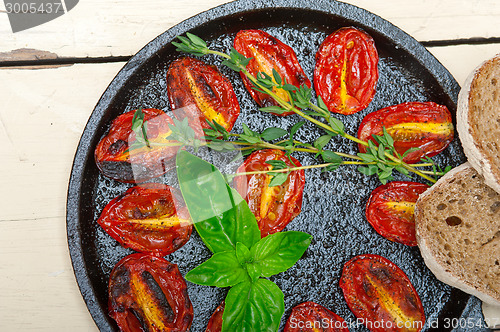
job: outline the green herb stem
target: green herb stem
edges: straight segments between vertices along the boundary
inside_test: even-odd
[[[207,54],[211,54],[219,56],[227,59],[231,59],[231,58],[228,54],[221,52],[209,49],[208,50]]]
[[[368,147],[369,155],[361,153],[356,156],[342,153],[323,150],[323,147],[328,141],[321,140],[324,144],[320,143],[314,146],[293,140],[292,134],[289,140],[280,141],[274,144],[262,140],[255,143],[248,142],[237,134],[223,133],[227,142],[227,137],[240,137],[240,142],[230,142],[235,145],[243,146],[239,150],[247,150],[263,148],[268,148],[284,150],[289,154],[296,151],[300,152],[313,153],[327,157],[324,153],[328,152],[331,159],[331,152],[342,158],[349,158],[358,161],[354,162],[344,161],[340,164],[377,165],[377,173],[382,182],[392,179],[391,173],[393,169],[398,169],[408,176],[408,172],[414,173],[432,183],[437,181],[429,175],[437,177],[446,172],[437,172],[435,163],[429,159],[423,160],[430,162],[411,165],[404,162],[403,157],[396,152],[393,145],[393,141],[386,138],[387,132],[376,140],[379,144],[379,150],[377,154],[371,142],[362,140],[345,132],[343,123],[338,119],[333,117],[322,100],[318,96],[318,104],[311,102],[311,88],[304,86],[293,88],[283,80],[277,72],[273,70],[272,76],[265,73],[260,73],[255,76],[246,70],[249,59],[240,54],[233,48],[229,54],[209,49],[204,41],[193,35],[187,34],[188,38],[179,37],[183,44],[175,44],[182,51],[186,51],[198,56],[206,54],[212,54],[224,58],[223,64],[236,71],[241,73],[252,82],[256,90],[265,93],[274,99],[279,106],[278,111],[295,113],[304,119],[327,131],[327,135],[339,135],[362,146]],[[275,88],[284,89],[288,96],[288,101],[283,99],[275,92]],[[433,167],[433,171],[418,170],[417,167],[429,167]],[[375,174],[372,166],[369,170],[362,172],[368,174]],[[313,112],[302,111],[307,107]],[[326,123],[320,119],[314,118],[313,116],[319,117],[328,122]],[[315,165],[319,168],[327,164]],[[288,171],[284,169],[278,173],[282,173]],[[262,111],[273,112],[273,110],[266,110]],[[211,127],[217,131],[216,127]]]
[[[409,171],[414,173],[418,175],[432,183],[436,183],[436,181],[435,179],[430,177],[427,175],[425,174],[440,175],[436,172],[433,172],[421,171],[414,168],[405,163],[401,163],[401,166],[408,170]]]
[[[257,85],[261,89],[267,94],[271,96],[278,104],[286,110],[295,112],[299,110],[292,106],[287,102],[282,99],[271,90],[264,86],[260,84],[256,78],[246,70],[246,68],[240,65],[241,71],[253,84]]]
[[[232,177],[247,175],[265,174],[272,173],[286,173],[301,170],[311,169],[324,168],[338,164],[332,163],[324,163],[322,164],[311,165],[296,167],[291,167],[280,169],[275,169],[259,171],[244,172],[236,173],[229,175]],[[377,164],[374,162],[368,163],[364,162],[354,161],[344,161],[340,164],[347,165],[364,165]]]
[[[258,171],[244,172],[231,174],[231,176],[253,175],[257,174],[280,173],[286,173],[294,171],[310,169],[323,168],[335,165],[334,163],[324,163],[322,164],[311,165],[296,167],[290,167],[281,169],[277,169]],[[369,163],[360,162],[348,161],[343,161],[342,164],[346,164],[358,165],[362,164],[365,165]]]

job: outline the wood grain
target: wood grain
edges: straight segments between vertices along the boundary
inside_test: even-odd
[[[156,1],[152,0],[134,0],[87,0],[79,2],[75,8],[59,18],[37,27],[13,34],[5,13],[0,13],[0,34],[2,38],[0,45],[0,52],[9,52],[19,49],[28,48],[56,53],[59,57],[89,57],[122,56],[134,54],[148,42],[172,26],[198,13],[227,2],[226,0],[194,0],[187,3],[183,0]],[[481,37],[500,37],[500,2],[495,0],[425,0],[421,1],[405,0],[396,1],[378,0],[349,0],[348,2],[372,12],[388,20],[420,41]]]
[[[0,110],[0,154],[3,160],[0,164],[2,213],[0,217],[0,283],[2,290],[0,301],[0,331],[93,331],[97,330],[87,310],[76,283],[70,261],[66,237],[65,207],[67,187],[73,158],[81,133],[92,110],[105,88],[124,63],[81,65],[52,69],[28,70],[13,69],[0,70],[0,80],[10,84],[0,92],[2,103]]]
[[[103,64],[83,64],[54,68],[0,68],[0,181],[0,198],[2,211],[0,215],[0,282],[2,293],[0,297],[0,331],[97,331],[81,297],[73,274],[67,247],[65,224],[66,191],[74,153],[85,124],[99,98],[109,83],[124,63],[107,63]],[[173,25],[199,12],[225,2],[221,0],[167,1],[145,1],[119,0],[108,1],[84,0],[64,16],[41,26],[14,34],[10,30],[7,18],[0,5],[0,59],[20,60],[19,55],[28,56],[97,57],[134,54],[146,43]],[[367,9],[387,19],[421,41],[479,37],[500,37],[500,2],[493,0],[428,0],[420,1],[400,0],[352,0],[348,1]],[[470,71],[483,60],[500,52],[500,45],[466,45],[428,48],[444,64],[461,84]],[[25,48],[36,50],[28,52],[16,51]]]

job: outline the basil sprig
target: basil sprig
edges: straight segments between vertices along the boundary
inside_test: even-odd
[[[311,235],[301,232],[292,231],[276,233],[261,239],[260,232],[255,217],[241,196],[227,184],[223,176],[215,166],[181,149],[176,157],[177,173],[181,191],[195,227],[206,246],[214,253],[212,257],[187,273],[186,279],[195,284],[220,287],[232,287],[226,296],[222,331],[277,331],[284,309],[284,295],[278,286],[266,278],[289,269],[301,258],[311,241]]]

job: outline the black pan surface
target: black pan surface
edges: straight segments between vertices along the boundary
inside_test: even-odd
[[[101,331],[118,331],[117,326],[107,314],[107,284],[110,271],[119,260],[133,251],[123,248],[100,229],[96,221],[102,209],[110,200],[131,186],[101,176],[93,160],[94,149],[117,115],[140,107],[152,107],[170,111],[166,90],[166,72],[170,62],[183,55],[175,51],[171,41],[189,31],[205,39],[211,48],[227,52],[237,31],[252,28],[263,29],[292,47],[309,78],[313,79],[314,56],[320,44],[327,35],[344,26],[353,26],[363,29],[373,37],[380,56],[379,69],[380,76],[376,95],[367,109],[354,115],[340,117],[350,134],[355,135],[362,118],[368,113],[386,106],[409,101],[432,101],[446,105],[454,115],[459,86],[452,76],[427,50],[411,37],[385,20],[362,9],[332,0],[240,0],[209,10],[178,24],[153,40],[134,56],[115,77],[97,104],[82,135],[75,157],[68,191],[67,212],[68,243],[75,273],[82,295],[95,322]],[[370,253],[382,255],[395,263],[409,276],[424,305],[427,323],[423,331],[448,331],[453,328],[452,319],[471,320],[476,323],[474,331],[482,331],[477,300],[438,281],[425,266],[418,249],[391,242],[379,236],[365,220],[364,207],[372,190],[380,184],[377,179],[361,175],[353,167],[345,166],[334,172],[322,173],[318,170],[307,170],[302,212],[286,229],[304,231],[314,236],[313,242],[303,257],[293,268],[272,278],[285,293],[285,313],[280,330],[294,305],[307,301],[314,301],[334,311],[348,321],[355,321],[344,300],[338,284],[343,264],[356,255]],[[220,59],[205,57],[204,61],[214,64],[232,81],[242,109],[233,131],[242,132],[242,122],[259,131],[268,126],[290,127],[300,119],[296,116],[281,118],[259,112],[237,74],[220,65]],[[191,331],[203,331],[211,314],[226,295],[226,290],[188,284],[189,294],[193,303],[195,316]],[[211,254],[194,232],[187,245],[165,258],[178,265],[183,275],[208,258]],[[445,151],[435,158],[442,165],[458,165],[466,160],[459,142],[456,138]],[[350,153],[357,153],[357,145],[337,137],[330,144],[330,149]],[[307,124],[297,133],[303,141],[311,142],[323,133],[315,127]],[[296,154],[303,165],[317,163],[311,155]],[[350,331],[367,331],[363,326],[353,326]],[[159,180],[169,183],[172,174]],[[409,180],[397,175],[395,180]]]

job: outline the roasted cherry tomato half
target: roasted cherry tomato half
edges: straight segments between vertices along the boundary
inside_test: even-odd
[[[340,282],[344,297],[349,307],[358,319],[362,320],[364,324],[370,331],[377,332],[405,331],[410,332],[419,332],[425,324],[425,316],[421,301],[415,289],[404,272],[393,263],[386,258],[376,255],[367,254],[354,257],[344,265]]]
[[[248,58],[252,58],[246,68],[249,73],[256,77],[260,73],[265,73],[271,77],[277,83],[273,75],[273,69],[277,71],[283,81],[286,80],[286,83],[299,87],[305,84],[307,87],[311,87],[311,83],[305,74],[299,63],[296,55],[292,48],[274,37],[263,31],[259,30],[242,30],[237,33],[234,42],[234,48],[240,53]],[[257,91],[253,89],[253,85],[245,75],[239,72],[247,89],[253,98],[261,107],[278,106],[278,103],[271,96]],[[273,88],[274,92],[285,101],[289,101],[289,97],[288,92],[282,89]],[[276,114],[283,116],[294,114],[293,112],[286,112],[282,114]]]
[[[366,108],[375,95],[378,78],[378,70],[377,66],[379,57],[373,40],[367,33],[352,27],[346,27],[338,30],[324,40],[316,54],[316,65],[314,73],[314,82],[315,90],[331,112],[343,114],[353,114]]]
[[[160,256],[164,256],[173,252],[182,246],[189,240],[192,229],[192,225],[186,207],[181,206],[182,200],[176,198],[181,196],[172,188],[163,184],[153,183],[148,183],[128,189],[124,194],[117,197],[107,204],[97,221],[106,232],[123,246],[142,252],[148,252]]]
[[[208,65],[197,59],[186,57],[175,60],[170,66],[167,72],[167,85],[169,98],[172,110],[176,117],[181,120],[187,117],[190,125],[199,135],[203,135],[203,129],[209,129],[210,127],[205,120],[215,121],[229,131],[231,130],[240,112],[240,107],[232,86],[229,80],[219,72],[215,66]]]
[[[429,186],[425,184],[414,182],[394,181],[378,187],[372,192],[366,207],[366,217],[368,221],[380,235],[391,241],[401,243],[410,246],[416,246],[414,208],[417,200],[420,194],[427,190]]]
[[[109,309],[110,315],[117,323],[122,332],[148,331],[152,332],[179,331],[187,331],[192,323],[193,315],[193,308],[187,292],[187,285],[177,266],[159,257],[141,253],[137,253],[125,257],[115,266],[110,275],[108,291],[109,295]]]
[[[327,332],[348,332],[347,324],[344,319],[333,312],[314,302],[305,302],[294,307],[290,316],[284,328],[284,332],[318,332],[322,331]]]
[[[222,329],[222,325],[223,321],[222,321],[225,304],[223,301],[217,308],[212,315],[208,323],[206,330],[206,332],[220,332]]]
[[[368,114],[363,120],[358,130],[358,138],[364,141],[373,140],[372,135],[383,135],[383,126],[393,139],[396,151],[402,155],[411,148],[417,148],[417,150],[408,153],[403,160],[408,163],[415,163],[419,161],[424,157],[431,157],[439,153],[446,148],[453,139],[454,135],[454,128],[451,115],[446,106],[437,104],[432,102],[409,102],[392,106]],[[366,147],[362,145],[358,145],[361,152],[366,152]]]
[[[247,202],[250,208],[257,220],[262,237],[281,231],[294,218],[300,213],[302,204],[302,198],[305,181],[304,170],[299,170],[290,172],[286,181],[281,185],[269,187],[271,176],[264,174],[242,175],[234,178],[234,185],[236,189]],[[292,157],[288,158],[282,150],[268,149],[253,152],[238,169],[237,173],[271,170],[273,167],[265,162],[272,160],[280,160],[286,163],[290,167],[300,167],[301,165],[299,161]]]
[[[150,147],[144,146],[140,148],[131,148],[136,140],[136,136],[134,131],[132,131],[132,120],[136,111],[130,111],[119,116],[113,120],[111,127],[107,135],[100,140],[95,151],[95,160],[98,167],[102,174],[106,176],[122,182],[133,183],[139,183],[161,175],[172,169],[175,165],[173,160],[179,147],[173,146],[160,146],[159,143],[174,143],[166,138],[172,133],[168,125],[173,123],[172,119],[161,110],[155,109],[143,109],[144,117],[144,121],[146,124],[148,141],[157,145],[150,144]]]

